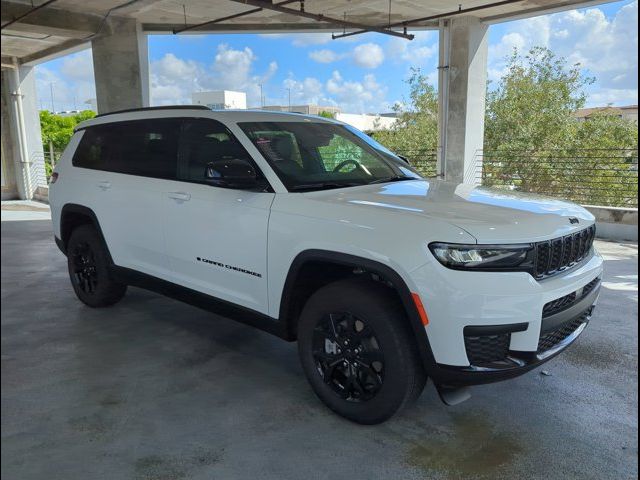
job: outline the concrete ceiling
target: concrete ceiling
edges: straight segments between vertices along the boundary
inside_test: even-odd
[[[392,25],[395,32],[401,33],[405,25],[409,30],[438,27],[438,19],[433,16],[454,17],[460,7],[468,15],[477,17],[488,23],[494,23],[602,3],[607,0],[513,0],[509,1],[489,0],[392,0],[389,14],[389,0],[307,0],[303,2],[305,14],[323,15],[322,20],[259,7],[284,1],[233,0],[35,0],[32,5],[31,0],[1,0],[1,50],[3,63],[9,62],[12,57],[17,57],[20,63],[37,63],[73,49],[83,48],[91,39],[109,32],[111,19],[117,17],[135,18],[147,33],[169,33],[189,27],[188,33],[271,32],[309,32],[328,31],[337,33],[359,31],[360,27],[353,25],[345,26],[343,22],[371,27],[389,33],[388,24]],[[300,11],[301,1],[283,3],[280,8]],[[240,16],[235,15],[254,10],[252,14]],[[197,26],[213,20],[220,21]]]

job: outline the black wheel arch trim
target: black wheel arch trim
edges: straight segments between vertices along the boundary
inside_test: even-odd
[[[94,211],[90,208],[83,205],[71,203],[67,203],[61,208],[60,222],[61,238],[55,237],[56,243],[61,251],[66,255],[67,253],[67,246],[72,230],[66,233],[64,229],[65,216],[71,214],[75,214],[84,216],[90,219],[91,223],[94,227],[103,243],[107,252],[109,263],[113,266],[113,261],[105,238],[101,229],[99,221]]]
[[[403,278],[392,268],[380,262],[363,257],[339,252],[317,249],[310,249],[301,252],[295,257],[289,269],[282,292],[279,311],[279,318],[281,322],[289,340],[295,340],[295,324],[298,318],[292,318],[293,296],[297,279],[301,269],[307,262],[325,262],[355,268],[361,268],[371,273],[377,274],[391,283],[399,296],[413,333],[425,369],[428,375],[436,378],[438,370],[422,320],[413,300],[410,290]]]

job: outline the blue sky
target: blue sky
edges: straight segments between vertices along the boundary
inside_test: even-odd
[[[421,69],[435,86],[437,78],[438,35],[436,31],[418,32],[413,42],[373,33],[333,41],[329,33],[263,35],[249,34],[219,35],[154,35],[149,37],[149,55],[152,105],[190,103],[191,91],[222,89],[246,91],[250,107],[260,105],[260,84],[268,104],[287,104],[289,88],[293,103],[311,103],[340,106],[343,111],[356,113],[389,111],[394,104],[407,98],[406,80],[412,67]],[[586,73],[598,79],[589,89],[589,105],[637,103],[637,82],[638,74],[637,47],[638,16],[637,0],[628,0],[585,9],[571,11],[491,26],[489,30],[489,79],[497,81],[504,70],[504,58],[516,47],[523,51],[537,45],[547,46],[570,63],[580,62]],[[55,110],[85,108],[84,101],[95,96],[91,52],[87,50],[37,66],[39,97],[43,108],[51,108],[50,84],[53,83]]]

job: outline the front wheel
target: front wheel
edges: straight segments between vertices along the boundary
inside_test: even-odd
[[[387,286],[376,282],[358,279],[350,279],[333,283],[320,289],[309,299],[301,315],[298,330],[299,353],[305,374],[317,396],[331,409],[340,415],[357,423],[374,424],[383,422],[421,394],[426,381],[426,376],[401,305]]]

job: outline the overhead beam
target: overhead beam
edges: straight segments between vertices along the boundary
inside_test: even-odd
[[[260,8],[255,8],[250,10],[222,17],[197,24],[191,25],[186,25],[181,28],[175,29],[173,31],[174,34],[177,34],[193,30],[203,29],[208,26],[253,14],[260,12],[264,9]],[[299,1],[300,0],[284,0],[276,5],[281,6],[288,4]]]
[[[303,18],[307,18],[315,21],[329,23],[347,28],[354,28],[412,40],[414,35],[394,31],[387,28],[382,28],[375,26],[371,26],[359,23],[328,17],[322,14],[316,14],[307,12],[302,8],[298,10],[282,6],[263,0],[230,0],[238,3],[261,8],[267,10],[271,10]],[[304,5],[303,1],[300,5]]]
[[[10,20],[3,22],[0,28],[4,29],[9,26],[16,22],[17,22],[38,11],[57,1],[58,0],[48,0],[43,3],[37,6],[31,5],[31,8],[27,7],[24,12],[14,17]]]
[[[99,30],[102,19],[101,15],[75,12],[48,6],[50,2],[42,3],[43,7],[34,9],[28,4],[12,2],[2,0],[1,21],[3,30],[10,26],[12,31],[34,32],[71,38],[82,38]]]
[[[149,10],[153,8],[155,4],[160,2],[163,0],[135,0],[126,3],[115,8],[120,16],[133,15],[138,14]]]
[[[61,56],[81,51],[89,48],[90,44],[89,40],[79,39],[72,39],[50,47],[32,54],[24,56],[19,59],[19,63],[22,65],[30,65],[32,66],[43,62],[52,60]]]
[[[516,13],[512,12],[489,16],[482,18],[483,23],[490,24],[495,24],[529,18],[541,15],[545,15],[582,8],[593,7],[607,3],[611,3],[616,0],[569,0],[559,5],[552,7],[542,5],[523,9]]]
[[[387,28],[395,28],[399,27],[406,28],[416,24],[422,24],[428,22],[438,21],[438,20],[471,13],[492,8],[504,6],[515,3],[521,3],[523,0],[504,0],[496,2],[463,9],[461,6],[456,10],[424,17],[387,24]],[[368,29],[363,29],[356,31],[332,36],[333,39],[337,39],[362,34],[372,30]]]
[[[224,23],[215,23],[201,29],[191,30],[183,33],[188,34],[223,33],[279,33],[283,32],[290,33],[309,33],[322,32],[331,33],[332,31],[341,30],[342,26],[326,23],[247,23],[236,24]],[[145,33],[152,34],[171,33],[175,30],[179,30],[184,27],[184,24],[168,23],[143,23],[142,28]]]

